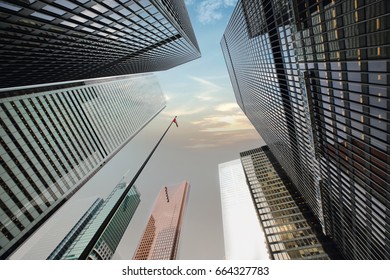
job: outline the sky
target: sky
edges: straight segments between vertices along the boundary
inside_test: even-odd
[[[156,73],[167,100],[167,107],[61,208],[13,255],[10,259],[45,259],[90,206],[97,197],[105,198],[112,190],[126,172],[135,173],[176,114],[179,127],[172,126],[168,133],[138,179],[136,185],[141,194],[141,202],[115,254],[112,259],[131,259],[143,232],[152,209],[155,198],[162,187],[176,185],[185,180],[189,181],[191,187],[182,230],[178,259],[225,259],[218,172],[218,164],[239,158],[239,153],[265,144],[237,105],[220,46],[220,41],[237,0],[186,0],[187,8],[202,54],[201,58],[166,71]]]

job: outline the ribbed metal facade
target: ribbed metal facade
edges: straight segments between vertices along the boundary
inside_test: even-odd
[[[0,99],[1,151],[0,227],[0,257],[5,258],[57,209],[68,199],[165,107],[165,100],[155,76],[149,74],[127,77],[86,81],[83,86],[69,87],[63,84],[58,86],[66,88],[56,89],[57,86],[47,86],[44,92],[27,93],[22,89],[7,93],[12,96]]]
[[[382,0],[372,1],[354,0],[331,1],[293,0],[273,0],[251,1],[242,0],[238,3],[223,37],[221,43],[238,103],[262,136],[275,156],[317,217],[323,227],[323,231],[334,239],[346,259],[390,259],[390,186],[389,85],[389,2]]]
[[[11,0],[2,0],[0,4],[0,88],[93,78],[165,70],[200,57],[200,51],[183,0],[142,0],[138,1],[128,0],[41,0],[35,1]]]

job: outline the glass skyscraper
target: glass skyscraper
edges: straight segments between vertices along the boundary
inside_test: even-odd
[[[238,103],[242,109],[274,154],[283,165],[288,175],[301,192],[315,213],[320,223],[324,223],[322,207],[319,171],[319,165],[315,155],[312,138],[310,137],[312,129],[309,119],[309,109],[305,99],[305,92],[301,87],[297,65],[292,44],[292,19],[288,16],[290,11],[287,1],[275,1],[275,8],[278,12],[274,14],[272,10],[274,6],[273,1],[266,1],[267,5],[257,1],[240,1],[235,9],[221,42],[222,47]]]
[[[390,40],[389,1],[323,1],[309,7],[301,0],[298,4],[298,17],[300,23],[297,27],[296,42],[297,61],[302,72],[308,94],[311,98],[313,127],[315,135],[315,145],[317,156],[320,162],[323,187],[322,195],[327,233],[335,238],[346,257],[356,259],[390,259],[390,133],[389,70]]]
[[[311,211],[301,195],[296,191],[283,170],[272,155],[267,146],[240,153],[242,163],[249,186],[250,192],[265,235],[269,251],[272,259],[281,260],[292,259],[296,260],[305,259],[327,259],[331,256],[336,259],[337,253],[331,241],[326,240]],[[330,250],[328,253],[326,249]]]
[[[240,158],[229,162],[218,164],[219,174],[222,214],[223,227],[225,251],[225,259],[230,260],[270,259],[264,234],[259,221],[256,210],[254,206]]]
[[[0,88],[104,77],[165,70],[200,57],[200,52],[185,5],[183,0],[142,0],[138,1],[128,0],[36,0],[32,1],[16,0],[2,0],[0,4]]]
[[[4,259],[96,173],[101,167],[117,153],[148,123],[165,107],[165,100],[155,76],[150,74],[114,77],[67,83],[61,83],[32,87],[22,87],[4,91],[4,97],[0,99],[1,145],[1,156],[0,171],[1,175],[0,204],[0,256]]]
[[[132,179],[132,177],[125,175],[121,182],[117,185],[104,202],[100,199],[96,200],[89,210],[79,221],[47,259],[64,259],[69,260],[74,259],[78,259],[81,254],[90,240],[123,193],[128,184]],[[111,259],[137,208],[140,202],[140,194],[134,185],[129,191],[125,199],[121,204],[112,218],[101,236],[86,259],[93,260],[106,260]]]
[[[188,198],[190,186],[188,182],[184,181],[183,183],[173,187],[163,187],[158,195],[151,215],[146,226],[145,230],[133,257],[134,260],[174,260],[176,259],[179,242],[182,223],[184,218],[184,214]]]
[[[96,214],[100,209],[104,201],[102,198],[98,198],[85,213],[71,230],[60,243],[46,259],[53,260],[60,260],[72,245],[78,236],[84,231],[86,227],[90,222],[96,215]]]
[[[388,75],[389,65],[389,2],[383,0],[371,1],[349,0],[334,1],[330,0],[265,0],[257,1],[241,0],[237,4],[222,39],[221,44],[238,104],[251,121],[267,144],[270,150],[306,201],[326,234],[334,239],[344,257],[350,259],[390,259],[390,212],[389,111]]]

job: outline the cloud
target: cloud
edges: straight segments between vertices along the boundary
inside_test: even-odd
[[[196,98],[202,101],[209,101],[214,99],[214,97],[204,94],[199,94],[201,95],[196,96]]]
[[[223,9],[227,7],[231,7],[235,5],[237,1],[238,0],[204,0],[199,3],[197,7],[198,19],[202,24],[206,24],[214,22],[219,20],[222,19],[223,15]],[[188,1],[191,2],[193,1]]]
[[[172,99],[172,94],[168,93],[166,93],[164,94],[165,98],[165,99],[167,102]]]
[[[198,77],[192,76],[190,78],[195,81],[196,81],[201,84],[203,85],[217,89],[221,89],[221,86],[218,85],[206,79]]]
[[[202,24],[206,24],[214,22],[220,20],[222,17],[222,12],[220,11],[221,5],[221,1],[209,0],[210,1],[205,1],[201,2],[197,8],[198,15],[198,19]]]
[[[162,114],[169,116],[175,115],[179,116],[188,115],[193,115],[201,113],[207,114],[206,110],[213,111],[215,105],[218,100],[217,96],[223,92],[223,87],[204,78],[192,76],[188,76],[188,78],[196,82],[189,82],[190,86],[189,88],[187,84],[185,89],[179,88],[178,92],[172,91],[164,94],[166,98],[168,107],[164,110]]]
[[[194,0],[185,0],[185,4],[188,6],[192,5],[194,2]]]
[[[238,105],[234,101],[234,95],[230,95],[231,89],[227,84],[228,75],[203,75],[201,74],[194,76],[190,74],[185,76],[181,83],[175,83],[173,89],[166,93],[168,99],[167,106],[162,113],[163,117],[170,118],[178,115],[180,128],[178,133],[182,133],[178,141],[183,141],[181,146],[190,149],[211,149],[220,147],[224,147],[259,139],[260,137],[247,118],[242,112]]]
[[[245,115],[238,113],[234,115],[222,115],[208,116],[201,120],[192,123],[200,127],[200,131],[209,132],[220,132],[237,131],[242,130],[253,129],[252,125],[249,122]]]
[[[196,143],[196,144],[185,146],[185,148],[200,149],[207,148],[211,148],[219,146],[216,144],[212,144],[208,143],[202,144]]]
[[[201,87],[195,97],[201,101],[210,101],[215,100],[216,93],[217,93],[223,89],[224,88],[217,84],[212,82],[208,79],[197,77],[191,76],[190,78],[198,83]]]
[[[191,123],[201,136],[195,139],[189,139],[190,144],[185,147],[194,149],[203,148],[208,148],[226,146],[250,140],[255,140],[259,139],[259,136],[255,129],[236,103],[231,102],[227,102],[214,106],[213,113],[205,116],[200,119],[191,122]]]
[[[185,148],[192,149],[210,148],[221,147],[232,145],[242,142],[254,140],[259,140],[260,138],[255,130],[243,130],[239,131],[234,131],[213,133],[205,132],[203,138],[189,139],[190,144],[186,145]]]
[[[230,102],[232,103],[223,103],[216,106],[215,109],[217,111],[223,112],[236,111],[240,111],[240,107],[236,103]]]

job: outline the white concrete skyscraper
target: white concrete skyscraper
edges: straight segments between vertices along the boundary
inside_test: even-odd
[[[261,228],[252,200],[246,180],[241,161],[238,159],[220,164],[219,165],[219,176],[221,196],[222,213],[225,251],[225,259],[269,259],[266,247],[264,234]]]

